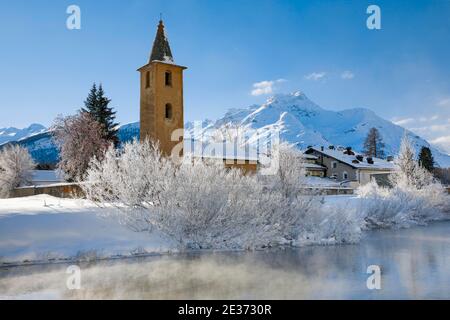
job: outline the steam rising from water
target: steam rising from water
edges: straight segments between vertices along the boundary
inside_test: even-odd
[[[358,245],[318,247],[258,252],[232,253],[208,253],[98,262],[89,264],[81,264],[81,290],[67,290],[66,285],[66,265],[28,266],[0,270],[0,298],[29,299],[301,299],[328,298],[337,299],[352,298],[365,299],[388,298],[450,298],[450,249],[448,245],[450,230],[450,222],[443,222],[420,228],[396,231],[389,230],[372,232]],[[382,290],[368,290],[366,286],[366,268],[373,264],[379,264],[382,270]]]
[[[91,266],[81,266],[82,272],[82,290],[68,290],[65,285],[68,276],[65,272],[67,266],[52,266],[43,272],[21,275],[11,275],[0,280],[0,297],[5,298],[12,297],[29,299],[37,298],[68,299],[249,299],[256,297],[263,299],[280,298],[295,298],[302,299],[310,297],[313,283],[316,291],[330,290],[329,283],[313,278],[309,279],[306,275],[300,274],[293,270],[286,270],[282,268],[274,268],[267,264],[252,262],[250,258],[236,259],[236,257],[229,259],[214,255],[212,256],[183,259],[177,258],[159,258],[135,262],[104,263]],[[344,284],[338,282],[331,285],[343,288]]]

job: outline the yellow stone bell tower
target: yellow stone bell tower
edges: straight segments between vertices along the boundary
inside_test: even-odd
[[[182,131],[184,129],[183,100],[183,71],[187,68],[175,64],[171,51],[168,40],[165,33],[162,19],[159,23],[157,32],[148,64],[138,69],[140,73],[140,137],[141,141],[148,139],[159,142],[160,148],[164,156],[170,156],[174,147],[181,142],[183,138]],[[172,136],[175,131],[176,135],[176,141],[172,141]],[[182,148],[175,153],[182,155]]]

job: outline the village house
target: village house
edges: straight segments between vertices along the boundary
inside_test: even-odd
[[[309,154],[303,153],[302,158],[306,176],[316,177],[320,177],[321,178],[325,177],[326,169],[326,167],[321,164],[318,163],[318,161],[319,157],[312,154]]]
[[[371,157],[366,157],[348,148],[335,148],[331,146],[327,148],[323,147],[309,147],[304,153],[305,155],[317,157],[316,164],[325,167],[324,177],[331,178],[341,182],[348,181],[349,185],[353,187],[356,187],[367,183],[374,179],[380,184],[386,183],[388,175],[394,170],[394,165],[392,162],[377,158]]]

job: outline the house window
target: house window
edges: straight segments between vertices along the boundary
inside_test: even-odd
[[[331,164],[332,168],[335,169],[337,168],[337,162],[335,161],[334,160]]]
[[[166,104],[165,107],[165,118],[170,120],[171,119],[172,119],[173,112],[172,109],[172,105],[170,104]]]
[[[145,75],[145,83],[146,83],[145,87],[148,88],[150,87],[150,73],[148,70]]]
[[[342,176],[343,178],[343,180],[348,180],[348,173],[347,172],[343,172]]]
[[[165,74],[165,85],[168,86],[172,86],[172,73],[170,71],[166,71]]]

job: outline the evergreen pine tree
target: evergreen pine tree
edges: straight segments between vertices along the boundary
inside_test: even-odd
[[[106,97],[103,88],[101,84],[99,85],[98,90],[95,83],[94,83],[87,98],[85,102],[85,107],[81,110],[88,113],[98,122],[102,125],[103,131],[103,138],[113,143],[116,147],[119,141],[117,135],[117,130],[116,128],[118,124],[114,122],[116,113],[111,106],[109,108],[110,99]]]
[[[82,108],[82,111],[85,112],[89,113],[93,116],[95,116],[98,112],[97,93],[97,88],[95,83],[94,83],[91,89],[87,98],[84,102],[86,108]]]
[[[379,133],[378,129],[374,128],[371,128],[368,134],[364,143],[364,153],[366,156],[379,158],[383,158],[385,154],[384,153],[384,146],[385,146],[382,140],[381,134]]]
[[[419,154],[419,164],[424,168],[430,172],[433,172],[434,170],[434,160],[430,148],[423,146]]]

